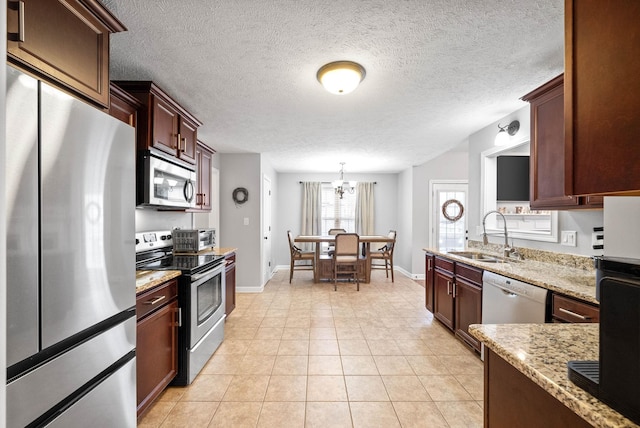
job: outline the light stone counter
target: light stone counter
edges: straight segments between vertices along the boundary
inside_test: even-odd
[[[596,291],[595,270],[575,267],[568,267],[564,265],[558,264],[558,260],[551,259],[547,262],[526,259],[522,260],[513,260],[505,259],[505,262],[493,263],[483,262],[429,248],[422,249],[430,253],[443,256],[452,260],[474,266],[553,291],[580,299],[595,304],[599,304],[595,297]],[[500,255],[485,251],[469,249],[468,252],[476,252],[489,253],[501,259]]]
[[[181,271],[169,270],[165,271],[136,271],[136,294],[138,294],[179,276],[181,275]]]
[[[470,325],[469,332],[494,352],[578,415],[594,426],[610,428],[633,427],[637,425],[575,385],[568,379],[566,363],[571,360],[597,360],[599,356],[599,324],[503,324],[501,325]]]

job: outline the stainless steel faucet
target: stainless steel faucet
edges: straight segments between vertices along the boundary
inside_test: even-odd
[[[503,252],[504,257],[509,257],[513,253],[518,254],[516,250],[509,245],[508,241],[508,237],[507,224],[505,216],[501,212],[494,210],[492,210],[487,212],[484,216],[482,221],[483,231],[483,244],[486,245],[489,243],[487,234],[486,229],[486,224],[485,224],[487,216],[493,213],[499,214],[502,217],[504,225],[504,232],[505,241],[504,245]]]

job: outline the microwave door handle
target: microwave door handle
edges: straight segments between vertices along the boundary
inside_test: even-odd
[[[184,194],[185,200],[190,203],[193,199],[194,193],[194,187],[193,182],[189,179],[187,179],[185,183],[184,190]]]

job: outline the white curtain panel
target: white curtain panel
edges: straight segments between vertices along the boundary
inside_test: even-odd
[[[374,228],[374,182],[358,182],[356,188],[355,223],[355,231],[360,235],[372,235],[375,233]]]
[[[321,231],[321,182],[303,182],[302,215],[301,229],[300,234],[303,235],[320,235]],[[306,243],[302,246],[304,250],[313,250],[313,243]]]

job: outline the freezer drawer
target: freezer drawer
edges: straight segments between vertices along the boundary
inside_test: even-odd
[[[136,426],[135,399],[135,388],[131,387],[135,384],[136,374],[136,362],[134,358],[114,373],[49,424],[46,427],[63,428],[76,427],[109,428],[114,427],[127,428]]]
[[[108,369],[117,361],[135,349],[135,341],[136,321],[134,316],[60,355],[52,360],[16,379],[9,382],[7,386],[7,427],[23,427],[35,420],[95,378],[98,374]],[[132,410],[130,414],[135,416],[135,374],[133,380],[128,386],[131,390],[121,391],[122,396],[130,395]]]

